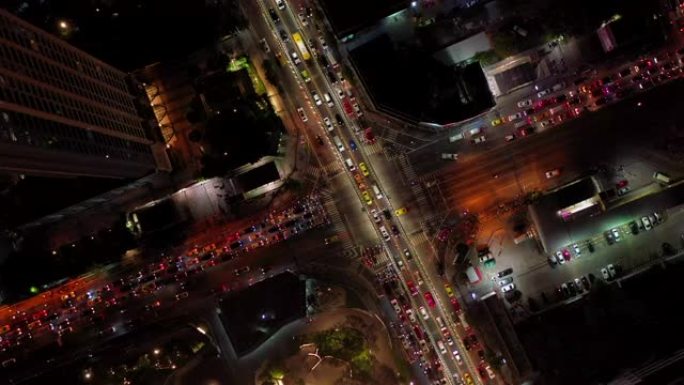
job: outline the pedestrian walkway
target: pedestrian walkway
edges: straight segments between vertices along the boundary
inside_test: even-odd
[[[334,229],[335,234],[338,236],[338,241],[342,242],[342,246],[346,249],[356,247],[347,230],[341,215],[330,192],[324,189],[321,193],[321,197],[323,202],[323,206]]]
[[[378,154],[383,153],[383,148],[379,141],[374,142],[376,143],[371,144],[367,144],[365,148],[368,155],[374,155]]]

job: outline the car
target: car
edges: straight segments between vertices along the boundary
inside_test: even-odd
[[[600,271],[604,280],[610,280],[611,278],[611,277],[607,269],[605,268],[601,268]]]
[[[311,93],[315,103],[317,106],[321,106],[322,104],[322,100],[318,94],[316,94],[318,93],[314,91]]]
[[[474,385],[474,382],[472,378],[468,372],[466,372],[463,374],[463,378],[464,380],[466,385]]]
[[[372,199],[370,193],[366,190],[365,190],[361,192],[363,200],[366,202],[367,205],[371,205],[372,203]]]
[[[441,155],[441,159],[446,160],[457,160],[458,158],[458,154],[456,153],[442,153]]]
[[[568,261],[571,259],[571,254],[569,250],[565,248],[563,249],[562,250],[562,254],[565,260]]]
[[[606,268],[611,278],[615,278],[617,276],[617,272],[615,266],[612,264],[610,264],[606,266]]]
[[[474,138],[473,138],[471,142],[474,144],[484,143],[486,140],[486,136],[484,135],[480,135],[482,136],[478,136]]]
[[[249,266],[245,266],[237,269],[234,269],[234,274],[237,278],[238,277],[249,272],[250,271],[250,267]]]
[[[189,294],[187,291],[185,291],[180,293],[175,296],[176,300],[180,300],[183,299],[188,298]]]
[[[291,58],[292,56],[293,61],[296,65],[301,64],[301,60],[299,58],[298,54],[296,52],[292,51],[291,54]]]
[[[403,215],[407,213],[407,209],[405,207],[401,207],[401,208],[395,210],[394,212],[396,216],[400,216]]]
[[[276,24],[280,22],[280,18],[275,9],[271,8],[269,8],[269,14],[273,22],[276,23]]]
[[[397,236],[401,235],[400,234],[398,227],[395,225],[391,225],[391,231],[393,235]]]
[[[641,219],[642,225],[643,223],[643,228],[647,231],[652,229],[652,225],[650,219],[647,217],[649,216],[643,216]]]
[[[490,124],[494,127],[499,125],[503,123],[502,119],[498,117],[491,120]]]
[[[533,100],[531,99],[525,99],[527,100],[522,100],[517,102],[517,107],[520,108],[525,108],[529,107],[533,105]]]
[[[545,128],[551,126],[553,123],[553,121],[549,119],[548,120],[544,120],[539,123],[539,124],[541,128]]]
[[[594,244],[591,241],[587,243],[587,248],[591,254],[592,253],[596,250],[595,249]]]
[[[361,117],[363,114],[363,113],[358,104],[359,103],[353,103],[352,106],[357,116],[357,117]]]
[[[573,282],[574,282],[574,285],[579,293],[580,293],[584,291],[583,285],[580,279],[581,278],[575,278]]]
[[[334,127],[329,117],[325,117],[324,116],[323,121],[328,131],[333,131]]]
[[[561,265],[566,263],[566,260],[563,255],[561,251],[557,251],[555,255],[556,258],[559,264],[561,264]]]
[[[324,98],[325,102],[326,100],[326,105],[331,108],[334,106],[334,103],[332,99],[329,94],[327,92],[323,94]]]
[[[505,136],[505,141],[508,142],[515,140],[516,136],[514,134],[510,134]]]
[[[550,179],[556,177],[560,175],[560,171],[557,167],[556,169],[549,170],[545,172],[545,175],[547,179]]]
[[[410,322],[415,323],[417,322],[417,318],[416,318],[414,313],[412,309],[408,308],[410,309],[406,309],[405,312]]]
[[[636,221],[630,221],[629,224],[630,230],[633,235],[638,235],[639,231],[639,226]]]
[[[513,273],[513,268],[508,268],[498,272],[495,276],[492,277],[492,281],[493,280],[507,276]]]
[[[507,119],[510,122],[521,119],[525,117],[525,113],[523,112],[517,112],[519,113],[515,113],[508,116]]]
[[[425,291],[427,292],[424,292],[424,298],[430,308],[434,308],[436,304],[434,298],[430,292],[429,291]]]
[[[551,93],[552,92],[551,89],[545,89],[543,90],[538,92],[537,95],[538,98],[542,98],[547,95]]]
[[[404,250],[403,248],[403,253],[407,260],[412,260],[412,256],[409,250],[410,249],[405,248]]]
[[[424,306],[420,306],[419,309],[419,311],[422,316],[423,320],[427,320],[429,319],[429,315],[425,307]]]
[[[513,283],[511,283],[505,286],[501,287],[501,291],[504,293],[509,292],[515,289],[515,284]]]
[[[564,82],[561,82],[557,83],[552,86],[552,90],[553,92],[557,92],[565,88],[565,86],[566,86]]]
[[[322,35],[317,39],[319,39],[319,43],[321,44],[322,49],[324,49],[324,50],[328,48],[328,46],[326,42],[324,37]]]
[[[580,257],[581,255],[581,250],[578,244],[576,242],[572,247],[576,257]]]
[[[302,121],[303,122],[307,122],[308,120],[308,119],[303,109],[304,108],[298,107],[296,109],[300,118]]]
[[[589,291],[591,287],[591,284],[589,280],[586,276],[582,276],[580,280],[581,280],[584,290]]]
[[[446,292],[448,297],[455,297],[454,291],[453,290],[448,283],[446,283],[444,284],[445,292]]]
[[[370,174],[369,170],[367,166],[364,162],[360,162],[359,164],[359,168],[364,176],[368,177]]]
[[[276,0],[276,4],[277,4],[279,10],[284,10],[285,8],[285,4],[284,0]]]
[[[507,277],[498,281],[499,286],[502,287],[507,285],[513,282],[513,277]]]
[[[382,235],[384,240],[387,242],[391,240],[391,238],[385,227],[386,226],[380,226],[379,229]]]
[[[376,209],[372,209],[371,212],[371,214],[375,223],[379,223],[381,222],[381,218],[380,218]]]
[[[410,280],[409,280],[405,282],[407,286],[411,295],[415,295],[419,294],[419,293],[416,286],[414,282]]]
[[[554,267],[558,264],[558,260],[556,256],[554,254],[550,254],[548,258],[549,265],[552,267]]]
[[[613,228],[611,231],[612,234],[616,242],[620,242],[621,238],[620,237],[620,233],[618,229],[619,228]]]
[[[661,223],[663,220],[662,215],[654,211],[653,216],[655,218],[654,225],[657,224]]]
[[[491,365],[486,365],[485,368],[485,370],[489,379],[494,379],[496,376],[494,372],[490,366]]]
[[[534,133],[534,128],[531,126],[526,126],[518,129],[518,135],[522,137],[524,137],[530,135]]]
[[[620,187],[617,191],[617,195],[619,196],[622,196],[629,192],[630,191],[630,187],[626,186],[621,188]]]
[[[604,236],[608,244],[611,245],[615,243],[615,240],[613,235],[611,231],[605,231],[604,234]]]
[[[353,139],[350,139],[349,141],[349,145],[352,151],[356,151],[358,149],[357,145]]]

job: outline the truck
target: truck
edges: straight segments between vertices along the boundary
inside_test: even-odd
[[[311,56],[299,32],[295,32],[292,36],[293,40],[295,43],[300,53],[303,60],[310,60]]]
[[[481,280],[481,276],[479,270],[475,267],[471,266],[466,269],[466,274],[470,283],[474,284],[480,281]]]
[[[326,49],[325,51],[324,49],[325,56],[327,60],[329,66],[334,69],[337,67],[337,62],[331,49]]]

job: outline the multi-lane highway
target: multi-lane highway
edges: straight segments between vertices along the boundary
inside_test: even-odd
[[[346,171],[348,183],[354,186],[358,199],[366,210],[368,220],[376,224],[372,228],[378,238],[382,240],[389,260],[390,277],[398,277],[400,283],[386,293],[389,301],[402,301],[401,307],[395,307],[396,313],[388,316],[393,321],[398,315],[405,335],[399,337],[406,340],[407,356],[411,361],[419,363],[432,381],[455,383],[479,381],[476,373],[480,360],[474,348],[472,357],[464,345],[475,339],[462,328],[457,328],[458,317],[454,313],[459,304],[452,290],[450,297],[446,292],[443,279],[436,275],[429,257],[419,252],[409,241],[396,211],[402,207],[400,202],[388,199],[387,192],[404,188],[391,172],[379,174],[375,171],[390,169],[381,158],[369,156],[370,145],[356,119],[363,113],[355,107],[354,89],[343,77],[343,69],[334,63],[338,61],[331,41],[314,15],[308,17],[306,8],[299,4],[261,1],[258,9],[266,29],[252,18],[252,27],[286,65],[297,83],[299,89],[292,89],[289,96],[294,100],[295,114],[306,127],[306,134],[311,137],[326,137],[329,151]],[[429,344],[431,349],[420,349],[424,344]],[[352,104],[351,109],[345,103]]]

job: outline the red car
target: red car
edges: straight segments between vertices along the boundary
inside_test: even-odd
[[[434,298],[430,292],[425,292],[424,295],[424,297],[429,307],[434,308],[435,306],[435,302]]]
[[[455,297],[449,297],[450,301],[453,307],[455,312],[459,312],[461,309],[461,307],[458,301]]]
[[[566,261],[569,261],[571,259],[571,255],[568,249],[563,249],[562,252],[562,254]]]
[[[418,291],[416,287],[414,282],[409,280],[409,281],[406,282],[407,285],[412,296],[413,295],[417,295],[418,293]]]
[[[618,182],[617,185],[618,188],[622,188],[628,185],[628,181],[626,180],[622,180]]]

